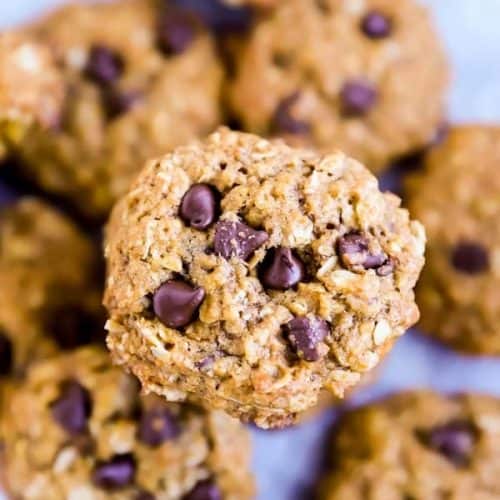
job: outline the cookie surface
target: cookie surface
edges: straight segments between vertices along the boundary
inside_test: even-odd
[[[31,124],[36,123],[43,128],[53,126],[58,121],[64,90],[62,76],[48,47],[33,41],[19,34],[6,32],[0,35],[0,152],[3,156],[13,144],[21,140],[26,130]]]
[[[107,353],[96,348],[84,348],[72,354],[63,355],[33,366],[25,382],[12,394],[4,416],[7,491],[13,495],[32,500],[93,499],[97,500],[112,499],[128,500],[145,499],[185,500],[210,499],[247,500],[253,496],[253,481],[249,472],[249,436],[241,424],[222,413],[205,411],[191,406],[168,403],[155,396],[139,396],[137,381],[111,365]]]
[[[87,5],[77,4],[63,7],[30,29],[31,36],[51,46],[64,77],[66,96],[59,128],[49,131],[34,130],[20,146],[19,152],[28,173],[46,190],[64,196],[85,214],[92,216],[105,216],[116,198],[125,192],[139,165],[147,159],[167,151],[171,148],[213,130],[220,120],[219,99],[222,71],[216,57],[213,41],[195,18],[171,8],[161,8],[164,3],[153,0],[125,0],[117,2]]]
[[[470,395],[446,397],[428,392],[414,392],[393,396],[384,401],[346,414],[340,422],[329,453],[333,461],[333,471],[325,477],[320,487],[319,500],[399,500],[403,498],[425,500],[448,498],[456,500],[476,499],[481,500],[492,500],[500,497],[500,436],[498,429],[500,422],[500,400],[488,396]]]
[[[339,397],[377,364],[392,342],[419,318],[412,290],[423,263],[425,237],[420,223],[411,221],[396,196],[379,192],[376,179],[360,164],[340,153],[325,157],[222,128],[201,143],[192,144],[147,164],[127,195],[115,207],[107,231],[107,287],[104,300],[110,316],[108,342],[114,358],[138,376],[146,390],[161,393],[169,399],[200,398],[206,403],[264,427],[291,424],[297,414],[314,405],[321,389],[326,388]]]
[[[417,289],[417,299],[422,311],[421,325],[425,331],[457,349],[480,354],[500,354],[500,262],[498,257],[500,250],[500,230],[497,223],[500,218],[500,180],[496,173],[500,164],[500,127],[478,126],[457,127],[451,130],[446,140],[428,156],[424,170],[409,180],[407,187],[410,212],[424,223],[429,241],[425,268]]]
[[[264,135],[280,135],[293,144],[314,146],[322,150],[340,149],[366,164],[372,171],[381,171],[394,158],[420,148],[431,140],[442,118],[445,91],[447,80],[447,66],[443,52],[426,11],[413,0],[364,0],[360,1],[342,0],[287,0],[280,3],[273,13],[257,24],[247,42],[240,51],[234,80],[230,85],[230,102],[234,113],[246,130]]]
[[[53,353],[60,349],[69,349],[94,339],[94,335],[102,329],[102,314],[100,305],[99,268],[97,250],[88,238],[65,216],[43,202],[33,198],[25,197],[0,211],[0,284],[2,291],[0,295],[0,377],[20,374],[30,361]]]

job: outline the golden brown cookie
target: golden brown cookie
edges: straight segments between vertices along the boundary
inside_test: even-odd
[[[388,166],[391,160],[420,148],[430,141],[442,119],[447,75],[447,66],[441,45],[435,33],[427,11],[413,0],[285,0],[256,26],[237,56],[236,75],[229,87],[229,100],[233,111],[245,130],[261,134],[282,136],[294,144],[311,145],[323,150],[341,149],[377,172]]]
[[[107,353],[96,348],[86,348],[32,366],[26,380],[11,394],[3,418],[5,433],[5,446],[7,490],[13,497],[34,500],[152,500],[188,500],[211,499],[246,500],[252,498],[253,482],[249,469],[250,442],[248,434],[239,422],[220,412],[207,411],[190,406],[166,402],[156,396],[139,396],[137,381],[111,365]]]
[[[164,3],[154,0],[125,0],[96,4],[76,4],[64,6],[29,30],[33,38],[51,46],[64,77],[66,92],[63,114],[57,129],[32,131],[20,146],[19,151],[27,173],[46,190],[63,196],[88,216],[105,217],[118,196],[124,193],[137,171],[137,167],[150,157],[161,154],[178,145],[209,132],[220,122],[219,97],[222,75],[212,39],[195,17],[172,8],[161,8]]]
[[[497,174],[500,164],[500,127],[480,125],[456,127],[450,131],[446,140],[431,152],[426,161],[424,170],[411,178],[407,186],[408,200],[411,213],[424,223],[429,238],[426,265],[417,289],[417,299],[422,312],[421,325],[425,331],[457,349],[477,354],[500,354],[500,229],[498,223],[500,219],[500,178]]]
[[[26,197],[0,211],[0,329],[0,377],[20,374],[29,362],[62,349],[70,349],[95,339],[102,329],[102,316],[100,304],[101,292],[98,283],[100,266],[97,250],[93,244],[68,218],[38,199]]]
[[[498,431],[500,424],[500,400],[492,397],[479,395],[465,395],[454,397],[446,397],[428,392],[414,392],[393,396],[384,401],[345,414],[340,423],[329,451],[333,463],[332,472],[326,475],[320,487],[319,500],[436,500],[444,498],[456,500],[492,500],[500,498],[500,435]]]
[[[19,34],[6,32],[0,35],[0,155],[4,155],[8,149],[21,140],[25,133],[27,128],[34,123],[43,128],[54,126],[58,122],[64,90],[62,75],[56,66],[53,56],[47,47]]]
[[[149,161],[127,194],[115,207],[107,231],[107,285],[105,304],[110,314],[108,344],[115,360],[137,375],[147,390],[159,393],[171,401],[194,397],[265,428],[292,423],[298,414],[315,405],[319,393],[324,387],[340,397],[379,361],[392,344],[419,317],[412,291],[423,263],[425,236],[420,223],[411,220],[396,196],[379,192],[376,179],[360,164],[341,153],[325,156],[222,128],[203,142],[181,147],[160,159]]]

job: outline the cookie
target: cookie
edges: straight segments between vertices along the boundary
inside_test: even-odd
[[[294,144],[313,146],[325,151],[339,148],[364,163],[375,172],[381,171],[395,158],[420,148],[430,141],[442,119],[448,70],[444,54],[426,10],[413,0],[324,0],[320,1],[288,0],[280,3],[274,11],[258,23],[238,54],[235,77],[229,85],[229,101],[233,112],[245,130],[265,135],[280,135]]]
[[[66,94],[59,127],[54,130],[33,130],[18,148],[26,172],[45,190],[63,196],[87,216],[98,218],[106,216],[115,199],[125,192],[141,164],[147,159],[194,138],[212,131],[220,121],[219,93],[222,80],[222,70],[217,59],[213,41],[195,17],[171,8],[161,9],[162,2],[154,0],[125,0],[101,4],[76,4],[63,7],[30,29],[31,37],[51,46],[64,77]]]
[[[171,401],[193,397],[265,428],[291,424],[297,415],[314,405],[323,387],[340,397],[367,372],[374,368],[395,339],[419,318],[412,291],[423,263],[424,233],[420,223],[411,221],[396,196],[379,192],[376,179],[360,164],[341,153],[325,156],[222,128],[202,142],[181,147],[160,159],[149,161],[125,197],[115,206],[107,231],[107,287],[104,300],[110,316],[108,343],[115,361],[135,373],[148,391],[158,392]]]
[[[417,299],[422,311],[421,325],[423,330],[453,347],[466,352],[482,354],[500,354],[500,296],[498,292],[500,285],[500,229],[497,224],[500,217],[500,180],[495,173],[500,165],[500,127],[480,125],[455,127],[449,133],[447,139],[430,153],[426,160],[424,169],[409,179],[407,186],[408,202],[411,212],[424,223],[429,237],[426,266],[417,290]]]
[[[26,197],[0,211],[0,330],[0,381],[3,377],[21,374],[28,363],[35,359],[50,355],[61,349],[70,349],[93,340],[102,330],[103,323],[100,302],[100,289],[98,282],[100,266],[97,251],[93,244],[68,218],[39,200]]]
[[[34,42],[19,34],[6,32],[0,35],[0,156],[5,155],[13,144],[21,140],[28,127],[34,123],[43,128],[54,126],[57,122],[64,91],[62,76],[49,49],[42,44]]]
[[[393,396],[384,401],[348,413],[342,418],[329,451],[333,464],[333,469],[325,478],[320,487],[319,500],[395,500],[406,499],[423,500],[447,498],[456,500],[469,499],[492,500],[500,497],[500,435],[497,430],[500,423],[500,399],[481,395],[462,395],[454,397],[446,397],[428,392],[413,392]]]
[[[213,499],[243,500],[252,498],[253,482],[249,469],[249,436],[240,423],[220,412],[207,411],[190,406],[166,402],[155,396],[139,396],[137,381],[111,365],[107,354],[97,348],[84,349],[33,365],[26,380],[11,396],[4,415],[7,490],[15,497],[34,500],[95,499],[147,500],[152,499],[186,500]]]

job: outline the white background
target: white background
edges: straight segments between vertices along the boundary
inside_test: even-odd
[[[500,0],[424,0],[432,8],[440,31],[445,41],[454,69],[454,81],[450,100],[449,115],[452,122],[500,121]],[[365,401],[395,390],[411,387],[431,387],[448,392],[474,390],[500,395],[500,359],[468,358],[458,356],[420,337],[414,333],[409,333],[399,342],[384,366],[377,384],[356,396],[355,403]],[[254,431],[254,469],[257,474],[260,500],[286,500],[309,497],[300,491],[311,482],[315,470],[327,445],[326,436],[335,416],[333,409],[306,424],[287,431]],[[0,25],[9,26],[22,21],[51,5],[60,4],[63,0],[0,0]]]

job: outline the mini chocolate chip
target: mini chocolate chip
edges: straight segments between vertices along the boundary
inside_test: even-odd
[[[153,307],[156,315],[165,326],[172,328],[179,328],[187,325],[192,322],[205,297],[205,291],[202,287],[195,288],[185,282],[178,280],[169,280],[160,286],[153,295]]]
[[[220,35],[224,35],[233,33],[240,34],[248,30],[252,24],[253,18],[253,12],[251,8],[238,6],[232,6],[222,0],[173,0],[174,5],[180,9],[188,11],[194,14],[201,20],[203,24],[216,33]]]
[[[443,425],[435,427],[427,431],[420,431],[418,435],[424,444],[441,454],[458,467],[464,467],[468,465],[476,440],[476,431],[473,425],[468,421],[455,420]]]
[[[300,92],[296,92],[280,101],[276,109],[272,118],[272,130],[277,133],[299,134],[307,134],[310,130],[310,126],[307,122],[294,118],[292,111],[293,106],[300,98]]]
[[[303,263],[297,255],[289,248],[274,248],[269,250],[259,270],[260,279],[264,287],[279,290],[285,290],[291,288],[303,280],[305,273],[305,268]]]
[[[368,253],[365,258],[363,263],[362,264],[365,269],[377,269],[381,267],[387,260],[386,256],[382,253],[378,254],[370,254]]]
[[[353,231],[340,237],[337,242],[337,252],[343,266],[350,270],[367,269],[374,269],[379,276],[385,276],[391,273],[394,268],[394,262],[383,253],[374,254],[370,253],[368,239],[358,231]]]
[[[207,184],[200,183],[192,186],[184,195],[182,199],[179,212],[182,219],[187,225],[199,230],[207,229],[215,220],[219,211],[218,201],[216,193],[213,187]]]
[[[108,87],[102,91],[102,100],[108,120],[113,120],[126,113],[132,109],[140,101],[142,94],[137,91],[121,91],[115,87]]]
[[[392,28],[392,21],[387,16],[382,13],[378,11],[371,11],[364,16],[361,22],[361,28],[364,34],[368,37],[374,39],[382,39],[387,37],[391,34]]]
[[[216,225],[214,241],[214,247],[215,253],[228,260],[232,257],[236,257],[246,261],[250,256],[269,239],[268,234],[264,231],[254,229],[240,222],[220,221]]]
[[[104,86],[113,83],[120,78],[123,73],[125,65],[122,57],[116,52],[111,49],[104,46],[96,45],[91,48],[85,70],[87,77],[96,83]]]
[[[10,375],[13,365],[13,348],[11,340],[3,333],[0,333],[0,376]]]
[[[328,323],[318,318],[297,317],[293,319],[284,326],[284,332],[294,351],[298,356],[306,361],[310,362],[319,361],[320,355],[317,349],[319,343],[328,335],[329,331]]]
[[[378,95],[376,90],[369,82],[358,80],[353,80],[345,83],[340,93],[342,113],[346,116],[362,116],[367,114],[373,107],[376,103]]]
[[[96,486],[106,490],[116,490],[131,485],[134,481],[136,469],[136,461],[132,454],[115,454],[109,461],[98,461],[92,473],[92,481]]]
[[[76,435],[87,431],[87,423],[92,411],[92,406],[90,394],[85,388],[76,381],[72,380],[67,380],[61,384],[60,393],[59,397],[50,404],[53,419],[71,435]]]
[[[154,406],[143,411],[138,426],[137,435],[139,440],[146,445],[153,447],[158,447],[166,441],[177,437],[180,433],[180,429],[175,417],[166,407],[160,406]]]
[[[479,243],[463,241],[457,244],[452,251],[452,263],[456,270],[464,273],[473,275],[485,272],[489,269],[489,255],[487,249]]]
[[[183,500],[222,500],[222,495],[220,490],[216,483],[209,479],[207,480],[199,481],[190,492],[186,494],[183,498]]]
[[[182,54],[192,43],[197,35],[196,21],[190,13],[179,9],[173,9],[169,8],[164,11],[160,19],[158,30],[158,46],[161,51],[168,56]]]
[[[62,350],[71,350],[84,345],[91,343],[95,338],[96,333],[102,331],[102,325],[95,316],[77,306],[68,305],[55,310],[50,313],[47,322],[47,332],[55,341]]]
[[[342,263],[347,269],[352,269],[358,266],[363,266],[369,254],[369,247],[367,238],[360,233],[355,231],[353,231],[340,237],[337,242],[337,252]]]

